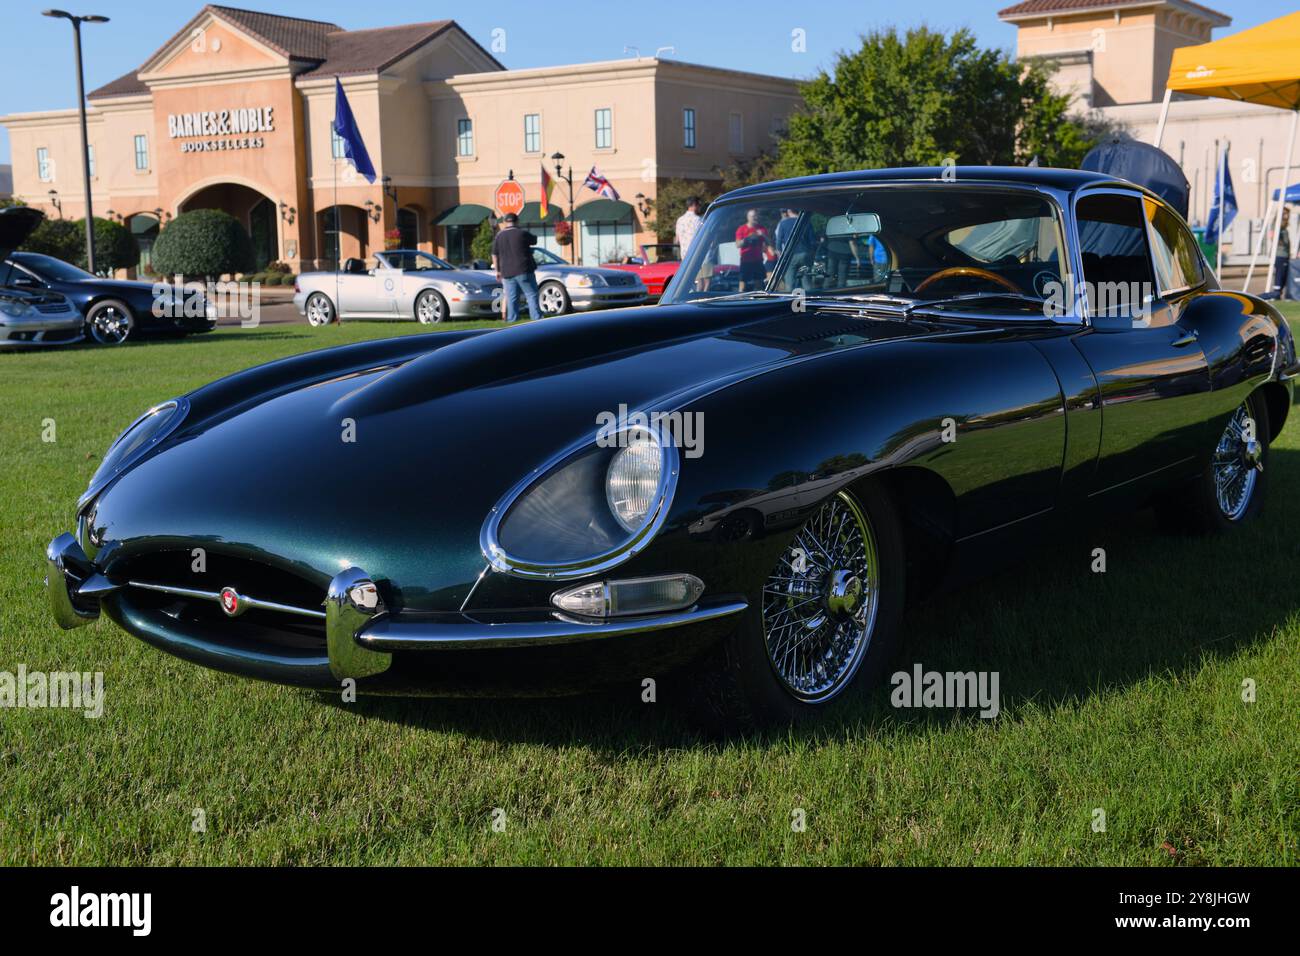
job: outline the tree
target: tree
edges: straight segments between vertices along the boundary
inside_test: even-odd
[[[47,255],[74,264],[83,269],[88,267],[85,245],[85,219],[71,220],[46,218],[31,234],[21,248],[25,251]],[[97,269],[103,273],[135,265],[138,260],[137,246],[128,229],[115,221],[96,217],[94,222]]]
[[[53,219],[46,218],[30,234],[20,248],[24,251],[46,255],[71,263],[77,263],[85,259],[85,247],[84,224],[81,220]]]
[[[494,234],[490,217],[484,219],[479,225],[471,242],[471,256],[477,260],[492,261],[492,245]]]
[[[687,201],[692,195],[699,198],[702,210],[716,193],[716,186],[699,181],[691,181],[676,178],[665,181],[658,186],[656,198],[650,204],[650,213],[645,224],[655,232],[659,243],[670,243],[674,241],[676,220],[682,215],[686,208]]]
[[[868,33],[856,52],[838,54],[832,73],[821,72],[802,88],[807,109],[790,116],[788,132],[780,144],[775,173],[786,177],[853,169],[952,163],[975,165],[1018,165],[1037,157],[1042,165],[1075,166],[1103,132],[1101,124],[1068,115],[1069,99],[1050,88],[1051,68],[1038,62],[1027,67],[1000,51],[979,49],[972,33],[962,28],[949,35],[921,26],[901,35],[893,28]]]
[[[162,228],[153,247],[152,255],[153,267],[160,275],[178,275],[214,279],[222,275],[250,271],[254,265],[254,255],[250,237],[240,222],[225,212],[209,209],[199,209],[180,214]]]
[[[95,217],[94,222],[94,237],[97,269],[104,272],[128,268],[138,263],[139,257],[138,248],[128,228],[113,220]],[[82,268],[87,268],[87,259],[84,248],[84,220],[79,220],[78,224],[82,238],[80,255],[75,263]]]

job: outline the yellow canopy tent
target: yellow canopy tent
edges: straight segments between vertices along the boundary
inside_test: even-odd
[[[1292,111],[1292,119],[1276,216],[1268,288],[1272,288],[1272,263],[1276,258],[1282,210],[1289,181],[1300,103],[1300,11],[1210,43],[1178,48],[1174,52],[1155,141],[1160,146],[1173,91],[1278,107]],[[1258,253],[1263,250],[1256,248],[1245,283],[1250,281]],[[1220,195],[1222,191],[1224,157],[1221,152],[1219,165]]]

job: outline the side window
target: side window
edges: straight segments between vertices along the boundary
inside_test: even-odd
[[[1154,201],[1147,198],[1144,202],[1146,213],[1152,225],[1152,252],[1161,292],[1170,292],[1194,287],[1200,284],[1204,277],[1200,257],[1191,235],[1172,213]]]
[[[1080,241],[1083,272],[1092,315],[1114,317],[1131,316],[1156,290],[1147,238],[1146,220],[1141,201],[1136,197],[1113,194],[1098,194],[1083,197],[1076,204],[1076,222]]]

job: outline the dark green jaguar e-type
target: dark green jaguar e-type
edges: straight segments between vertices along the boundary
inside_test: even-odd
[[[314,352],[247,370],[150,409],[112,445],[77,508],[76,531],[50,542],[48,592],[58,623],[71,628],[105,611],[124,629],[159,648],[214,669],[320,688],[354,679],[360,692],[488,695],[574,692],[606,683],[690,673],[727,714],[796,719],[879,675],[893,652],[906,596],[981,569],[1067,518],[1148,505],[1198,529],[1229,531],[1261,507],[1269,444],[1288,416],[1298,364],[1289,328],[1267,302],[1220,288],[1181,218],[1151,192],[1099,174],[1049,169],[952,168],[847,173],[745,188],[716,201],[659,306],[510,327],[397,338]]]

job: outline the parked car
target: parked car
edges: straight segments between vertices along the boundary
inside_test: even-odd
[[[45,217],[40,211],[29,207],[16,206],[0,209],[0,349],[11,350],[29,347],[70,344],[81,341],[84,336],[84,321],[82,315],[65,295],[21,282],[13,285],[14,268],[9,261],[10,256]],[[20,272],[16,278],[22,280],[26,275]]]
[[[197,289],[189,293],[170,284],[111,279],[97,276],[62,260],[46,255],[28,252],[12,252],[6,259],[10,284],[18,288],[56,292],[67,297],[80,310],[89,338],[100,345],[121,345],[133,338],[159,334],[178,335],[208,332],[216,327],[216,307]]]
[[[627,257],[624,261],[607,263],[606,268],[631,272],[639,277],[644,284],[650,296],[657,298],[662,295],[667,284],[681,264],[679,247],[673,243],[641,244],[639,255]]]
[[[654,299],[662,296],[668,284],[681,266],[680,249],[675,243],[640,245],[640,255],[627,257],[621,262],[606,263],[605,268],[631,272],[637,275],[645,285],[649,295]],[[736,291],[739,287],[739,269],[734,259],[734,250],[724,249],[720,260],[716,255],[712,261],[700,264],[716,291]]]
[[[573,312],[644,304],[649,298],[647,288],[637,276],[613,268],[584,266],[569,263],[545,248],[533,248],[533,256],[537,267],[535,277],[538,284],[539,305],[545,318]]]
[[[880,679],[897,645],[905,599],[988,569],[1071,522],[1153,505],[1170,525],[1232,535],[1263,508],[1271,444],[1286,423],[1300,366],[1288,324],[1267,301],[1220,287],[1182,219],[1150,191],[1094,172],[965,166],[844,173],[741,188],[712,203],[681,273],[697,278],[753,210],[763,228],[791,208],[799,221],[761,287],[728,294],[698,280],[675,282],[660,306],[485,330],[386,339],[300,355],[235,374],[150,409],[112,445],[77,505],[76,533],[56,536],[47,549],[49,601],[61,626],[85,624],[102,610],[127,631],[164,650],[212,668],[293,684],[330,688],[354,678],[361,693],[558,693],[655,676],[664,695],[688,685],[734,720],[795,720],[819,714],[846,691]],[[854,266],[872,242],[883,246],[884,270]],[[206,570],[194,571],[192,548],[205,548]],[[329,480],[302,482],[304,461]]]
[[[417,250],[396,249],[377,253],[373,269],[359,258],[345,259],[342,271],[303,273],[295,281],[294,305],[312,326],[321,326],[339,319],[379,319],[410,318],[425,324],[438,323],[450,318],[491,318],[495,313],[494,296],[500,288],[500,283],[478,271],[457,269],[441,259]]]

